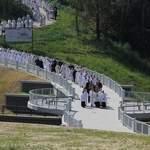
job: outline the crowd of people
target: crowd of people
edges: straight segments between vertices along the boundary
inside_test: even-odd
[[[33,12],[33,20],[35,21],[39,21],[41,27],[42,26],[46,25],[46,17],[47,19],[47,20],[54,19],[56,20],[57,18],[57,9],[56,5],[55,7],[53,7],[48,3],[44,0],[22,0],[22,3],[29,7]],[[40,13],[40,8],[41,8],[46,11],[46,15]]]
[[[38,66],[43,69],[46,69],[47,71],[54,72],[58,74],[62,74],[60,75],[67,80],[70,80],[78,85],[83,88],[83,91],[81,97],[81,106],[84,107],[88,105],[89,102],[92,108],[93,106],[105,108],[106,106],[106,95],[102,89],[103,86],[99,79],[92,75],[89,75],[84,67],[82,67],[80,68],[72,64],[67,64],[66,62],[52,58],[42,56],[38,56],[31,53],[22,52],[15,49],[5,49],[2,47],[0,47],[0,59],[2,58],[6,58],[9,60],[14,60],[24,64],[25,65],[26,63]]]
[[[2,20],[0,28],[1,30],[2,35],[4,35],[6,27],[7,28],[33,28],[33,25],[34,21],[38,21],[40,26],[42,27],[46,25],[46,19],[48,20],[53,19],[57,20],[57,7],[52,7],[50,4],[43,0],[22,0],[22,3],[28,7],[29,7],[32,12],[33,12],[33,18],[28,14],[25,16],[20,17],[16,20],[12,19],[14,20],[9,19],[9,20],[4,19]],[[45,15],[40,12],[40,8],[43,8],[45,11],[46,12]]]

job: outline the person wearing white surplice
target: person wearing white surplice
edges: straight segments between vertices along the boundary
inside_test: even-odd
[[[94,99],[95,93],[94,88],[92,88],[89,93],[91,106],[92,108],[94,105]]]
[[[65,69],[66,71],[66,66],[64,62],[61,67],[61,73],[63,78],[66,78],[66,72]]]
[[[100,96],[100,100],[102,107],[102,108],[106,108],[106,95],[103,90]]]
[[[87,106],[88,98],[88,94],[86,89],[84,88],[82,93],[81,96],[81,105],[84,109],[85,106]]]
[[[68,67],[67,66],[65,70],[66,80],[68,80],[70,76],[70,68]]]

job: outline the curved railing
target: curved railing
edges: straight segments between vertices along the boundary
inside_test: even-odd
[[[3,57],[0,57],[0,63],[1,63],[5,66],[10,67],[28,72],[46,79],[52,82],[56,87],[58,85],[64,88],[59,88],[68,96],[72,96],[74,99],[75,97],[75,90],[67,80],[61,77],[62,76],[53,72],[48,71],[44,69],[42,69],[34,65],[32,65],[28,63],[23,63],[13,60],[8,59]],[[115,81],[108,77],[104,75],[88,69],[86,67],[85,69],[89,75],[92,75],[96,77],[101,80],[102,84],[106,85],[108,87],[114,91],[121,97],[122,101],[122,103],[125,99],[125,94],[126,94],[121,85],[120,85]],[[81,122],[74,119],[70,114],[71,107],[70,103],[72,102],[68,101],[66,102],[64,109],[64,120],[68,126],[76,126],[81,127],[83,126]],[[121,111],[119,107],[118,114],[118,118],[122,121],[123,125],[125,125],[123,120],[124,120],[125,117],[127,119],[125,120],[130,120],[130,116],[129,116]],[[132,123],[129,121],[128,126],[126,125],[127,127],[132,128],[130,127]],[[34,105],[37,103],[32,103],[33,107],[36,108]],[[51,107],[50,105],[46,107]],[[33,92],[31,95],[33,96]],[[36,97],[35,94],[34,96]],[[44,105],[44,100],[43,103]],[[44,107],[43,109],[45,109]]]
[[[143,115],[148,108],[146,107],[149,107],[149,112],[150,110],[150,103],[148,103],[148,104],[144,102],[145,103],[140,103],[129,105],[129,104],[125,106],[121,103],[121,105],[118,109],[118,118],[122,123],[122,124],[130,129],[134,132],[142,134],[150,134],[150,125],[147,124],[140,121],[136,120],[137,119],[130,116],[128,116],[130,115],[126,113],[129,112],[131,113],[132,111],[133,115],[136,111],[136,113],[140,111],[141,111],[141,112]]]
[[[62,95],[62,91],[61,93],[60,89],[52,88],[49,89],[47,88],[43,89],[34,89],[29,91],[30,97],[29,95],[28,107],[31,109],[44,112],[60,115],[62,116],[64,113],[65,108],[65,104],[70,100],[72,101],[72,99],[71,97]]]
[[[42,69],[37,66],[27,63],[23,63],[3,57],[1,58],[0,59],[0,63],[4,64],[4,66],[10,67],[28,72],[46,79],[52,82],[56,87],[58,85],[64,88],[60,88],[61,91],[62,89],[66,96],[73,96],[71,97],[75,98],[75,90],[71,85],[66,79],[62,78],[62,76],[53,72],[48,71],[44,69]],[[104,75],[88,69],[86,67],[85,69],[89,75],[92,75],[100,79],[102,83],[103,84],[107,86],[116,92],[122,99],[123,101],[124,97],[124,91],[121,86],[110,78]],[[83,126],[81,122],[74,119],[70,114],[71,106],[67,103],[66,106],[68,107],[70,106],[70,108],[64,110],[64,120],[68,126],[76,126],[81,127]],[[30,108],[32,104],[32,109],[36,109],[36,103],[31,103],[31,101],[29,102],[30,106],[29,106]],[[37,96],[32,93],[31,95],[36,97]],[[41,111],[46,108],[43,107]],[[78,66],[77,66],[77,67],[81,68]],[[43,103],[44,105],[44,100]],[[47,107],[49,107],[48,105]],[[67,111],[68,110],[70,111]]]
[[[48,71],[44,69],[42,69],[37,66],[27,63],[23,63],[10,59],[8,59],[4,57],[0,57],[0,63],[7,67],[8,67],[25,71],[26,72],[31,73],[35,75],[39,76],[48,80],[56,87],[60,89],[59,90],[65,94],[66,96],[75,98],[75,88],[72,87],[71,83],[70,83],[65,79],[61,77],[62,76],[53,72]],[[75,125],[71,124],[76,122],[76,128],[77,127],[82,127],[82,125],[81,121],[75,120],[69,113],[70,112],[65,109],[64,109],[66,113],[64,113],[65,118],[69,118],[67,119],[65,119],[67,125],[71,126],[75,126]],[[37,109],[37,105],[34,103],[28,103],[31,105],[28,107],[31,107],[36,110]],[[61,109],[60,112],[57,108],[57,111],[54,112],[57,114],[62,114]],[[45,108],[44,107],[40,110],[43,111],[44,111]],[[70,107],[69,111],[70,109],[71,111],[71,105],[68,105]],[[33,93],[30,94],[32,95],[31,98],[33,95]],[[40,107],[38,107],[39,109],[41,108]]]
[[[96,77],[101,81],[103,85],[105,85],[111,89],[115,92],[121,97],[122,101],[124,100],[125,94],[125,90],[123,90],[122,86],[117,83],[117,82],[113,80],[109,77],[108,77],[103,74],[98,73],[95,71],[90,70],[86,68],[85,68],[88,74],[91,75],[92,75]]]

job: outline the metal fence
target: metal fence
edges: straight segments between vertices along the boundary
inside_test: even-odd
[[[122,124],[130,129],[134,132],[141,134],[150,134],[150,125],[147,124],[139,121],[134,118],[131,117],[122,110],[122,107],[119,107],[118,110],[118,118],[122,123]]]
[[[68,125],[66,126],[72,127],[76,127],[83,128],[83,125],[81,120],[79,120],[79,121],[74,118],[71,114],[70,112],[71,110],[71,101],[73,100],[69,99],[67,103],[65,105],[64,115],[63,118],[64,120],[63,121]]]
[[[56,109],[60,109],[64,110],[64,116],[70,118],[66,120],[68,125],[73,127],[81,127],[83,126],[81,121],[79,121],[73,118],[73,116],[69,115],[69,111],[71,110],[71,102],[69,99],[69,104],[66,105],[68,107],[65,107],[65,104],[68,102],[68,98],[73,97],[75,97],[75,88],[72,87],[70,83],[59,74],[42,69],[37,66],[27,63],[22,63],[14,60],[8,59],[4,57],[0,57],[0,64],[1,62],[4,66],[22,70],[28,72],[46,79],[59,85],[64,88],[54,89],[35,89],[30,91],[30,102],[39,106]],[[62,95],[60,99],[61,91],[65,92],[64,91],[64,89],[66,90],[65,95],[69,96],[64,98]],[[66,112],[68,113],[65,113]]]
[[[39,76],[57,84],[61,86],[66,90],[66,94],[73,96],[74,99],[75,97],[75,90],[67,80],[61,77],[62,76],[53,72],[48,71],[44,69],[42,69],[36,66],[26,63],[21,63],[17,61],[8,59],[3,57],[0,58],[0,63],[4,64],[5,66],[10,67],[17,69],[20,69],[33,74]],[[106,76],[95,71],[90,70],[86,68],[85,69],[89,75],[92,75],[98,78],[102,83],[103,84],[110,88],[114,91],[121,97],[122,101],[148,101],[149,103],[150,99],[150,93],[144,92],[125,92],[121,86],[117,82]],[[127,115],[125,115],[124,111],[119,110],[118,112],[118,116],[119,118],[123,123],[124,125],[124,119],[125,121],[125,125],[131,128],[131,122]],[[74,120],[74,118],[70,119],[71,118],[69,115],[69,111],[64,110],[64,116],[69,119],[64,119],[69,121],[69,122],[68,125],[69,125],[74,123],[80,125],[78,126],[82,126],[80,121]],[[150,106],[146,104],[144,104],[143,108],[146,109],[150,109]],[[138,130],[139,128],[137,127],[136,129]],[[68,120],[72,120],[70,121]],[[145,128],[144,126],[143,128]],[[79,123],[76,123],[77,122]]]
[[[49,89],[45,88],[47,89],[36,89],[29,91],[30,95],[29,100],[29,102],[36,105],[40,107],[40,106],[46,108],[57,109],[64,110],[65,109],[65,105],[68,101],[68,98],[70,97],[64,97],[60,96],[59,91],[60,90],[53,88]]]
[[[127,101],[125,102],[130,101],[134,101],[132,102],[137,101],[150,102],[150,92],[140,92],[130,91],[126,91],[125,94],[124,101]]]

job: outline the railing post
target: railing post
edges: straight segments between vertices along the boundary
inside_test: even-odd
[[[55,82],[55,75],[53,71],[52,74],[52,81]]]
[[[18,61],[15,61],[15,68],[18,69]]]
[[[125,123],[123,122],[125,122],[124,118],[124,114],[125,114],[123,111],[122,116],[122,121],[123,127]]]
[[[69,111],[71,110],[71,106],[72,102],[71,104],[72,99],[70,98],[68,98],[69,102]]]
[[[6,67],[8,63],[7,61],[7,58],[4,57],[3,59],[3,63]]]
[[[150,124],[148,127],[148,133],[150,136]]]
[[[121,93],[122,103],[124,101],[125,97],[125,90],[121,89]]]
[[[83,128],[82,120],[79,120],[79,127],[82,128]]]
[[[37,66],[36,69],[36,75],[39,76],[39,66]]]
[[[104,75],[102,73],[102,80],[101,82],[104,86]]]
[[[137,119],[133,118],[132,123],[132,131],[135,132],[135,120]]]
[[[26,63],[26,72],[29,72],[29,65],[30,64]]]
[[[108,78],[108,86],[111,90],[111,80],[112,79]]]
[[[45,79],[47,79],[47,70],[45,70]]]

